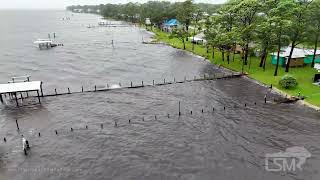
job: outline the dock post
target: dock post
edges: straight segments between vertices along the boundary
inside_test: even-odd
[[[165,83],[165,78],[164,80],[164,85]]]
[[[155,84],[153,79],[153,81],[153,87]]]
[[[267,95],[265,95],[264,98],[264,102],[266,105],[267,101]]]
[[[20,130],[17,118],[16,120],[16,124],[18,132]]]
[[[20,97],[23,102],[23,97],[22,93],[20,93]]]
[[[81,92],[83,92],[83,87],[82,85]]]
[[[94,91],[96,91],[96,84],[94,87]]]
[[[41,97],[45,96],[43,94],[43,87],[42,86],[43,82],[41,82],[40,87],[41,93]],[[28,93],[27,91],[27,95],[28,97]]]
[[[181,107],[181,102],[179,100],[179,116],[181,116],[181,108],[180,105]]]
[[[142,86],[144,86],[143,80],[142,82]]]
[[[57,95],[57,89],[55,87],[55,95]]]
[[[37,90],[37,95],[39,103],[40,104],[41,104],[40,95],[39,94],[39,90]]]
[[[184,79],[185,83],[187,79],[185,75]]]
[[[70,94],[70,88],[68,88],[68,94]]]
[[[132,80],[131,83],[131,88],[133,85],[132,84]]]
[[[3,98],[1,93],[0,95],[0,99],[1,103],[4,103]]]
[[[176,81],[175,76],[174,78],[174,84]]]
[[[17,107],[19,107],[19,105],[17,97],[16,92],[14,94]]]

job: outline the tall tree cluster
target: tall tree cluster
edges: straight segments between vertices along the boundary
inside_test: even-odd
[[[217,26],[220,28],[210,28],[209,26],[205,32],[209,44],[219,48],[222,53],[224,60],[224,52],[230,53],[230,50],[237,48],[231,44],[240,45],[243,51],[243,66],[247,65],[248,58],[253,50],[259,50],[261,59],[259,65],[261,68],[265,69],[266,58],[268,53],[275,51],[277,52],[277,63],[275,67],[274,75],[277,76],[278,74],[280,55],[282,47],[290,45],[291,50],[286,65],[285,71],[289,72],[293,51],[299,44],[308,44],[313,43],[315,52],[318,48],[318,43],[320,39],[320,0],[230,0],[220,8],[216,17],[207,19],[206,25]],[[314,67],[315,55],[311,65]],[[223,34],[223,38],[219,37]]]

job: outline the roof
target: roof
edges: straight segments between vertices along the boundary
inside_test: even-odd
[[[0,94],[5,93],[19,92],[34,91],[41,90],[41,81],[33,81],[29,82],[24,82],[14,83],[0,84]]]
[[[171,20],[166,20],[164,23],[165,26],[177,26],[179,22],[178,21],[177,19],[169,19]]]
[[[33,42],[36,44],[49,43],[53,43],[53,41],[49,39],[37,39],[39,40]]]
[[[313,55],[314,50],[310,49],[304,49],[298,48],[294,48],[292,55],[292,58],[303,58],[309,55]],[[283,49],[281,49],[280,56],[281,57],[288,57],[290,55],[291,47],[292,46],[289,46]],[[316,53],[316,55],[320,55],[320,50],[317,50]],[[273,52],[275,53],[272,53],[272,55],[277,55],[277,52]]]

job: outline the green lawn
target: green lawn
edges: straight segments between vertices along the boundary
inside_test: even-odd
[[[262,68],[258,67],[260,62],[259,58],[255,57],[251,57],[248,63],[249,64],[244,67],[244,71],[248,73],[250,77],[268,85],[272,85],[285,92],[296,97],[300,91],[301,95],[306,97],[306,101],[316,106],[320,107],[320,87],[312,84],[314,75],[317,71],[309,66],[303,67],[291,68],[289,74],[293,75],[297,80],[299,84],[297,88],[288,90],[281,88],[278,84],[279,80],[285,73],[283,68],[279,66],[278,73],[277,77],[273,77],[275,66],[271,64],[271,57],[268,57],[266,64],[266,69],[264,72]],[[219,51],[215,50],[215,57],[216,58],[212,59],[212,51],[211,49],[207,55],[206,48],[201,45],[195,45],[195,49],[193,53],[209,59],[211,62],[236,71],[241,72],[242,66],[242,62],[239,55],[235,55],[235,59],[236,60],[232,61],[232,53],[230,59],[230,64],[228,64],[225,57],[225,61],[222,61],[221,54]],[[176,48],[183,49],[183,44],[180,40],[175,38],[171,39],[169,38],[169,34],[153,28],[153,32],[157,34],[156,35],[157,40],[165,42]],[[192,53],[192,45],[189,40],[186,44],[186,49]]]

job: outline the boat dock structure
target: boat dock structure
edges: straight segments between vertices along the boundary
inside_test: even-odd
[[[5,96],[7,95],[12,98],[15,99],[17,107],[19,104],[17,94],[25,92],[27,95],[28,97],[28,92],[37,92],[37,95],[39,103],[41,104],[40,96],[43,96],[42,83],[41,81],[30,81],[30,76],[22,76],[20,77],[13,77],[11,82],[10,80],[7,84],[0,84],[0,99],[1,103],[5,103],[4,102],[3,94]]]

